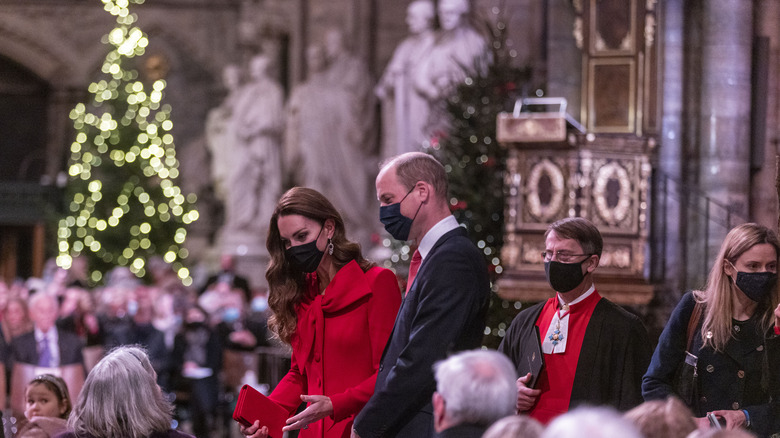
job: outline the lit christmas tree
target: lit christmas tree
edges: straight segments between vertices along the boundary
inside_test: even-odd
[[[87,256],[90,268],[90,280],[96,284],[102,281],[104,273],[116,266],[126,266],[139,277],[146,276],[146,260],[155,255],[162,256],[175,270],[186,286],[192,282],[189,272],[182,262],[188,255],[183,245],[187,234],[185,226],[198,219],[198,212],[194,209],[195,195],[184,195],[175,182],[178,175],[178,166],[171,129],[170,106],[161,104],[166,83],[162,78],[145,85],[140,79],[137,71],[126,67],[127,60],[143,54],[149,40],[140,29],[134,26],[138,16],[129,12],[130,3],[141,4],[144,0],[103,0],[105,10],[116,17],[116,26],[103,40],[112,47],[102,66],[103,77],[88,87],[93,100],[88,104],[78,104],[70,114],[76,133],[69,160],[66,214],[58,223],[58,265],[68,269],[74,255]]]
[[[503,270],[500,258],[504,232],[504,182],[507,150],[496,141],[496,119],[499,112],[511,110],[516,100],[522,96],[530,79],[530,69],[514,66],[513,53],[506,45],[506,25],[500,15],[496,14],[495,22],[487,27],[492,38],[490,42],[493,52],[493,62],[486,71],[473,75],[460,84],[447,103],[448,129],[431,140],[429,151],[445,166],[450,184],[450,206],[457,220],[467,228],[471,239],[483,253],[495,280]],[[505,334],[505,330],[520,307],[520,303],[510,303],[497,295],[495,281],[493,288],[483,344],[492,348],[496,347]]]

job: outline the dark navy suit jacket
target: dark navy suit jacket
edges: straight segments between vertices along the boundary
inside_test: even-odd
[[[75,334],[70,332],[58,329],[58,344],[60,352],[60,365],[83,364],[83,360],[82,351],[83,343],[79,337]],[[37,343],[35,339],[34,330],[18,336],[12,340],[10,349],[12,358],[16,362],[38,365],[38,358]]]
[[[423,261],[397,316],[392,335],[385,349],[378,372],[375,393],[357,417],[353,426],[361,438],[378,437],[427,437],[433,434],[431,397],[436,387],[432,367],[435,362],[446,358],[448,353],[480,347],[483,335],[490,290],[489,277],[484,257],[469,239],[464,228],[459,227],[444,234],[434,245]]]

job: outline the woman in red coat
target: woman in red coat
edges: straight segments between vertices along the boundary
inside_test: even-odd
[[[359,245],[347,240],[343,221],[339,213],[325,197],[315,190],[297,187],[286,192],[278,202],[271,219],[266,245],[272,259],[265,274],[269,285],[269,305],[273,312],[268,324],[278,338],[292,347],[291,369],[269,397],[293,415],[302,402],[308,403],[306,409],[288,419],[285,431],[301,429],[299,437],[350,437],[353,419],[373,393],[381,354],[392,330],[401,299],[398,283],[393,271],[378,267],[362,257]],[[256,422],[253,426],[241,429],[242,433],[256,438],[267,436],[267,429]]]

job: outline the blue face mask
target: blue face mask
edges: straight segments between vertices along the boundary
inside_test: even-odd
[[[127,314],[131,316],[133,316],[137,313],[138,309],[138,302],[133,300],[127,302]]]
[[[227,323],[231,323],[237,321],[240,316],[240,310],[235,307],[228,307],[223,310],[222,316],[222,320]]]
[[[412,187],[402,200],[396,203],[380,207],[380,221],[384,226],[385,230],[395,239],[404,241],[408,239],[411,227],[422,205],[422,202],[416,212],[414,218],[409,218],[400,213],[401,204],[415,188]]]

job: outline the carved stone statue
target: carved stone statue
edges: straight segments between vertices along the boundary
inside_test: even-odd
[[[353,117],[351,125],[342,127],[350,132],[346,138],[352,148],[360,151],[364,154],[372,154],[376,147],[376,141],[374,135],[375,129],[374,106],[376,101],[372,92],[373,82],[365,62],[352,54],[345,48],[345,37],[341,30],[333,28],[327,31],[325,35],[325,49],[327,65],[325,72],[326,79],[331,86],[339,87],[349,94],[350,100],[349,110]]]
[[[442,104],[454,91],[455,87],[469,75],[486,69],[491,57],[486,39],[469,22],[470,5],[468,0],[438,0],[438,16],[441,30],[429,55],[424,58],[415,78],[415,87],[418,92],[427,98],[433,108],[442,109]],[[442,114],[431,114],[428,130],[441,123]]]
[[[225,201],[227,196],[225,187],[228,182],[233,164],[231,160],[235,154],[237,138],[232,120],[235,102],[237,98],[236,92],[240,85],[241,77],[241,70],[237,65],[231,64],[224,67],[222,74],[223,85],[227,91],[227,95],[220,105],[209,111],[206,121],[205,130],[206,144],[211,155],[211,174],[214,185],[215,191],[219,199]]]
[[[429,102],[413,88],[412,81],[421,62],[431,51],[434,41],[433,20],[435,16],[435,9],[431,0],[416,0],[408,5],[406,21],[411,35],[399,44],[394,53],[375,89],[375,93],[382,101],[384,133],[382,156],[387,157],[411,151],[419,150],[421,144],[425,139],[424,130],[429,114]]]
[[[285,139],[286,162],[296,184],[312,188],[324,194],[342,214],[349,237],[365,245],[369,244],[374,222],[370,191],[369,169],[376,167],[367,151],[371,147],[367,142],[365,132],[366,126],[365,115],[357,112],[365,98],[358,93],[360,89],[371,90],[364,78],[355,74],[366,68],[347,56],[337,56],[332,59],[329,69],[327,55],[321,46],[312,45],[306,51],[309,74],[307,80],[294,88],[287,106],[287,123]],[[343,70],[343,75],[337,75],[334,70]]]
[[[257,55],[249,61],[249,81],[237,91],[232,122],[235,126],[237,145],[230,174],[225,212],[227,233],[244,232],[260,233],[262,241],[276,202],[281,193],[281,144],[284,125],[283,112],[284,105],[282,88],[277,81],[268,76],[269,59],[263,55]]]

